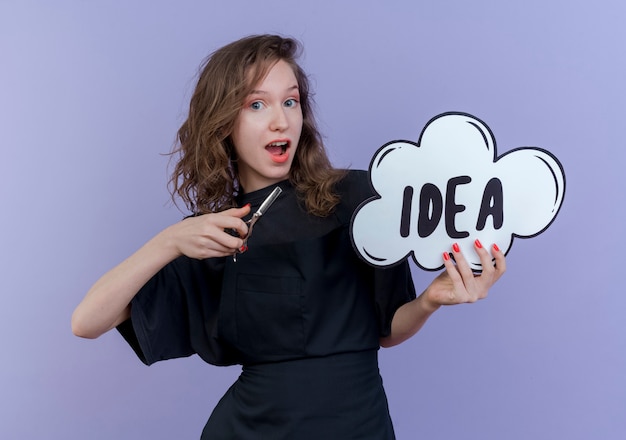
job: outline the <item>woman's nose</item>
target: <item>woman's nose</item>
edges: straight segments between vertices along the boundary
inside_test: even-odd
[[[272,119],[270,127],[272,131],[282,131],[289,127],[288,120],[284,110],[281,106],[281,108],[277,109],[273,112]]]

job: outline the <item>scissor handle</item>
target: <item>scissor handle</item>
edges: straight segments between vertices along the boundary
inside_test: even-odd
[[[276,187],[272,192],[263,202],[259,208],[246,223],[248,224],[248,229],[247,233],[243,239],[243,244],[241,248],[236,251],[233,255],[233,261],[236,262],[236,257],[237,253],[244,253],[247,249],[247,242],[252,232],[253,227],[256,222],[276,199],[280,195],[282,191],[281,187]]]

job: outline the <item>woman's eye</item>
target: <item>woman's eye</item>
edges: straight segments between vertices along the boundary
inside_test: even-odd
[[[259,110],[263,108],[263,104],[259,101],[255,101],[250,104],[250,108],[254,110]]]
[[[286,108],[287,107],[294,107],[297,105],[298,101],[295,99],[291,98],[291,99],[286,100],[284,104]]]

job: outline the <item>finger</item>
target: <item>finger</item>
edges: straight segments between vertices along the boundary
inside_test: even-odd
[[[475,274],[462,253],[457,243],[453,244],[453,254],[457,262],[457,267],[462,278],[464,291],[468,302],[473,302],[487,297],[488,288],[493,282],[493,273],[489,272],[494,270],[488,254],[479,241],[474,243],[474,249],[481,259],[481,263],[486,271],[479,275]]]
[[[232,237],[240,238],[245,237],[248,233],[248,225],[244,221],[239,218],[235,217],[228,217],[224,219],[222,224],[220,225],[223,231],[228,235]]]
[[[233,253],[241,249],[244,244],[244,240],[238,237],[234,237],[230,234],[224,233],[222,237],[213,240],[213,243],[215,243],[214,249],[218,251],[232,254]]]
[[[448,277],[450,285],[446,299],[442,298],[442,304],[451,304],[461,302],[465,302],[465,289],[462,278],[449,252],[443,252],[443,258],[444,266],[446,270],[440,274],[438,278]],[[462,298],[457,297],[462,294]]]
[[[188,256],[199,259],[204,259],[208,258],[228,256],[234,254],[235,250],[225,246],[221,245],[214,241],[208,239],[204,241],[197,244],[192,251],[185,254]]]
[[[239,208],[231,208],[227,210],[222,212],[225,215],[233,218],[237,218],[241,220],[241,222],[236,222],[235,225],[231,229],[237,233],[240,237],[245,237],[248,232],[248,224],[242,220],[246,216],[251,212],[251,204],[249,203]]]
[[[482,244],[478,238],[474,242],[474,249],[480,259],[482,269],[481,278],[487,277],[491,278],[495,271],[494,262],[492,257]]]
[[[444,267],[448,273],[448,276],[451,278],[453,282],[458,280],[459,282],[461,279],[460,274],[459,274],[454,262],[449,252],[444,252],[442,256],[443,256]]]
[[[491,252],[495,260],[495,268],[498,278],[506,271],[506,259],[504,254],[494,242],[491,248]]]
[[[232,208],[218,213],[208,214],[199,217],[204,223],[204,228],[206,228],[201,234],[208,236],[214,235],[214,239],[218,239],[218,235],[217,232],[213,232],[213,228],[233,237],[245,237],[248,232],[248,226],[242,219],[246,212],[249,213],[250,209],[247,205],[241,208]]]
[[[480,274],[475,275],[475,281],[472,292],[476,299],[483,299],[487,297],[490,288],[498,278],[494,264],[494,260],[489,252],[483,246],[479,239],[474,240],[474,249],[481,261],[482,270]]]
[[[241,218],[235,217],[221,213],[215,214],[207,214],[194,218],[198,224],[192,226],[195,232],[192,234],[203,239],[198,243],[204,248],[210,249],[222,252],[231,252],[242,246],[243,242],[242,238],[248,233],[248,226]]]
[[[230,208],[220,213],[236,217],[242,218],[249,214],[251,210],[251,204],[250,203],[238,208]]]
[[[471,280],[473,280],[474,276],[472,269],[463,255],[457,242],[452,245],[452,254],[455,261],[457,269],[466,284]]]
[[[447,254],[450,260],[446,261],[444,255],[444,263],[446,266],[447,272],[452,282],[453,290],[451,299],[454,298],[457,303],[468,302],[473,302],[478,298],[472,293],[474,290],[474,275],[469,265],[463,256],[457,243],[454,243],[451,254]]]

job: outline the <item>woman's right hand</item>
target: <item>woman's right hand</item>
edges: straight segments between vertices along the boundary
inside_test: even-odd
[[[230,234],[225,230],[232,230],[244,237],[249,229],[242,218],[250,212],[250,205],[239,208],[233,208],[219,213],[209,214],[188,218],[165,229],[155,236],[128,258],[105,274],[95,283],[75,310],[72,317],[72,330],[78,337],[95,338],[115,327],[130,317],[130,302],[143,285],[163,267],[179,256],[185,255],[191,258],[201,259],[232,255],[243,245],[243,239]]]
[[[241,219],[250,213],[250,205],[246,205],[240,208],[233,208],[217,213],[211,213],[187,218],[165,229],[161,234],[168,244],[175,247],[177,254],[197,259],[202,259],[232,255],[243,246],[243,238],[247,233],[249,226]],[[226,232],[230,230],[236,232],[239,236]]]

